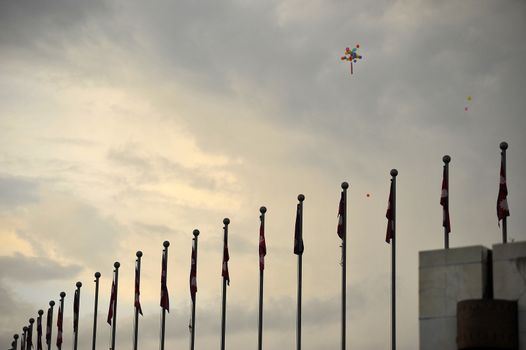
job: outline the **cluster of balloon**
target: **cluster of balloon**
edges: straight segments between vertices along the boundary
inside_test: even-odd
[[[472,100],[472,96],[467,96],[467,100],[469,104]],[[464,109],[467,113],[468,110],[468,107],[467,105]]]
[[[361,47],[358,43],[354,48],[350,49],[348,46],[345,50],[344,56],[340,57],[342,61],[349,61],[350,63],[350,73],[353,74],[353,62],[356,63],[358,59],[362,59],[362,56],[357,53],[357,50]]]

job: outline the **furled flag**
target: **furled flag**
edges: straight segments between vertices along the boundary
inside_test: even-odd
[[[160,305],[161,307],[169,312],[169,297],[167,285],[167,263],[166,252],[167,251],[163,250],[162,261],[161,283],[161,290]]]
[[[46,327],[46,343],[47,345],[51,344],[51,330],[52,324],[51,326],[52,320],[52,311],[51,307],[49,307],[47,312]]]
[[[191,297],[191,298],[194,303],[195,303],[195,298],[197,291],[197,282],[196,278],[197,272],[197,265],[196,246],[195,248],[196,241],[194,237],[192,240],[191,265],[190,276],[189,280]]]
[[[42,318],[40,315],[37,319],[37,350],[43,350],[42,343]]]
[[[301,206],[299,202],[297,205],[297,209],[295,225],[294,246],[294,254],[298,255],[302,255],[304,251],[304,247],[302,233],[302,217]]]
[[[264,214],[260,215],[260,220],[259,241],[259,263],[260,271],[264,271],[264,259],[266,255],[266,247],[265,234],[264,219],[263,215]]]
[[[388,220],[386,234],[386,239],[385,239],[387,243],[390,243],[392,238],[394,237],[394,220],[393,205],[394,205],[392,196],[394,184],[392,178],[391,180],[390,191],[389,195],[387,212],[386,213],[386,217]]]
[[[226,280],[228,285],[229,285],[230,281],[230,279],[228,267],[229,255],[228,245],[225,236],[224,245],[223,255],[222,270],[222,277]]]
[[[135,272],[135,289],[134,306],[138,311],[141,315],[143,315],[140,300],[140,273],[138,264],[136,261]]]
[[[506,171],[504,161],[504,157],[501,157],[500,180],[499,185],[499,189],[497,201],[497,213],[499,225],[501,220],[510,215],[507,199],[508,192],[507,188],[506,177]]]
[[[110,325],[112,325],[112,323],[114,312],[116,300],[116,290],[115,280],[112,281],[112,282],[110,298],[108,313],[107,319],[107,323]]]
[[[58,330],[57,334],[57,338],[56,343],[57,347],[61,347],[63,340],[63,311],[61,307],[62,306],[59,306],[57,318],[57,330]]]
[[[450,219],[449,210],[449,187],[447,174],[446,165],[444,165],[443,174],[442,188],[441,193],[440,204],[443,208],[443,223],[442,225],[445,229],[446,233],[450,233],[451,231]]]
[[[30,325],[28,328],[26,342],[27,349],[30,350],[33,348],[32,338],[33,328],[33,324],[30,324]]]
[[[345,206],[344,197],[344,193],[342,190],[341,194],[341,198],[339,203],[338,216],[338,220],[337,233],[339,237],[343,240],[344,236],[344,225]]]
[[[78,289],[76,289],[74,294],[74,298],[73,313],[74,313],[73,318],[73,328],[74,332],[78,332],[79,313],[80,295],[80,290]]]

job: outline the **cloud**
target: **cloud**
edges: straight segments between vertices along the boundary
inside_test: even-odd
[[[40,281],[45,281],[57,279],[71,279],[81,271],[82,267],[79,265],[70,265],[64,266],[45,257],[28,257],[21,254],[16,254],[13,256],[0,256],[0,279],[5,278],[12,280],[23,282],[36,283]]]
[[[39,186],[37,182],[26,178],[2,175],[0,175],[0,208],[4,209],[13,208],[26,205],[38,201],[39,196],[38,193]]]

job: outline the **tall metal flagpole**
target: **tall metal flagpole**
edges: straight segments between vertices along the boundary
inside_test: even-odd
[[[75,300],[78,304],[74,306],[74,341],[73,350],[77,350],[78,342],[78,326],[80,315],[79,317],[80,309],[80,289],[82,285],[80,281],[76,283],[77,290],[76,291]]]
[[[134,332],[133,345],[133,349],[136,350],[138,349],[138,333],[139,313],[139,309],[137,305],[135,305],[134,310]],[[137,259],[136,260],[136,266],[138,277],[135,277],[140,280],[141,262],[141,258],[143,254],[141,251],[137,251],[136,254]],[[135,294],[134,298],[137,298],[137,295]],[[135,299],[134,304],[138,301],[136,300]],[[134,293],[137,293],[137,290],[135,290]],[[134,287],[137,288],[137,286]]]
[[[27,326],[24,326],[21,340],[21,350],[26,350],[26,339],[28,328]]]
[[[191,292],[193,296],[192,300],[191,331],[191,345],[189,349],[194,350],[195,340],[195,329],[196,325],[195,321],[196,305],[196,294]],[[200,231],[197,229],[193,229],[193,237],[194,235],[193,243],[194,245],[192,249],[192,253],[196,252],[195,253],[195,257],[193,253],[191,258],[196,260],[191,262],[195,265],[195,276],[191,276],[190,278],[194,277],[197,278],[197,258],[198,238]]]
[[[30,324],[28,330],[28,334],[26,340],[26,342],[27,350],[32,350],[33,346],[33,341],[32,337],[33,329],[33,325],[35,321],[35,319],[34,318],[30,318],[29,321]]]
[[[443,157],[444,167],[444,181],[446,181],[447,185],[447,193],[445,199],[445,205],[444,210],[447,210],[447,219],[449,222],[449,164],[451,160],[451,158],[448,154]],[[444,224],[444,245],[445,249],[449,249],[449,237],[448,226]],[[446,215],[445,211],[443,215]],[[443,219],[446,220],[446,218]]]
[[[99,285],[99,280],[101,276],[101,272],[97,272],[94,274],[95,280],[94,279],[95,285],[95,289],[94,310],[93,328],[92,343],[92,350],[96,350],[96,343],[97,323],[98,305]]]
[[[18,334],[14,334],[13,338],[14,338],[12,345],[13,345],[12,348],[13,346],[13,350],[17,350],[17,347],[19,335]]]
[[[221,350],[225,350],[225,340],[226,320],[226,307],[227,285],[227,281],[225,277],[223,277],[222,294],[222,311],[221,334]],[[228,226],[230,222],[231,221],[227,218],[226,217],[223,221],[224,225],[224,244],[227,245],[228,239]]]
[[[161,329],[160,350],[164,350],[165,336],[165,328],[166,314],[166,310],[163,306],[162,308],[161,317]],[[164,249],[163,250],[163,258],[167,265],[168,259],[168,248],[170,244],[169,241],[164,241],[163,244]],[[167,276],[164,277],[167,278]],[[163,293],[163,291],[160,292]]]
[[[260,259],[259,266],[260,264],[259,287],[259,307],[258,330],[258,350],[262,350],[262,341],[263,319],[263,299],[264,277],[264,269],[260,267],[262,267],[262,263],[261,259],[264,259],[261,255],[261,251],[258,253],[260,254],[259,259]],[[267,210],[263,205],[260,209],[261,217],[260,215],[261,220],[260,224],[264,231],[265,219],[265,214]],[[259,244],[262,245],[261,238],[261,231],[260,233],[260,240]]]
[[[301,350],[301,316],[302,294],[302,260],[303,250],[298,255],[298,277],[297,300],[297,327],[296,338],[297,350]],[[305,197],[302,193],[297,197],[299,201],[299,216],[300,216],[298,229],[301,235],[301,240],[303,235],[302,231],[303,211],[303,202]]]
[[[349,185],[346,181],[341,184],[342,191],[343,205],[342,226],[343,230],[342,247],[342,312],[341,347],[342,350],[346,350],[346,256],[346,252],[347,224],[347,190]]]
[[[506,151],[508,147],[508,146],[507,142],[502,142],[500,143],[502,167],[504,168],[504,172],[506,175]],[[502,237],[503,243],[507,243],[507,216],[504,216],[502,220]],[[507,204],[507,200],[506,198],[506,202]],[[499,180],[502,181],[502,179]],[[506,181],[506,179],[503,180]]]
[[[62,328],[63,326],[62,321],[63,323],[64,305],[64,299],[66,295],[66,293],[62,291],[60,294],[60,305],[59,314],[56,319],[60,318],[61,326]],[[63,330],[60,330],[60,333],[61,341],[59,345],[57,341],[57,349],[60,350],[62,349],[62,342],[63,334]],[[57,331],[57,340],[58,340],[59,335]],[[60,312],[62,314],[62,318],[60,314]]]
[[[44,312],[41,308],[39,311],[38,309],[37,328],[37,350],[42,350],[42,316],[44,313]]]
[[[53,310],[55,303],[52,299],[49,303],[50,308],[48,311],[49,314],[50,312],[49,320],[49,341],[47,338],[47,332],[46,334],[47,350],[51,350],[52,339],[53,319]],[[47,329],[48,327],[48,326],[46,327]]]
[[[392,196],[392,220],[393,222],[392,227],[393,227],[391,243],[392,253],[392,285],[391,290],[392,294],[391,301],[391,334],[392,342],[391,349],[396,350],[396,176],[398,175],[398,171],[396,169],[392,169],[390,172],[393,189]]]
[[[115,300],[114,298],[113,311],[112,329],[111,338],[111,350],[115,350],[116,334],[117,309],[118,291],[118,271],[120,266],[120,262],[115,262],[114,265],[115,270],[114,270]]]

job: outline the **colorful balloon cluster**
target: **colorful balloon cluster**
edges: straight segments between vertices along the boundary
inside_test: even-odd
[[[350,49],[348,46],[345,50],[344,56],[340,57],[342,61],[348,61],[350,62],[350,66],[351,74],[353,74],[353,63],[356,63],[358,59],[362,59],[362,56],[357,53],[357,50],[361,47],[358,43],[355,48]]]

